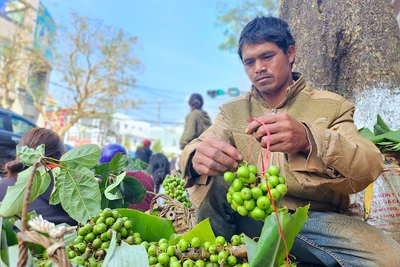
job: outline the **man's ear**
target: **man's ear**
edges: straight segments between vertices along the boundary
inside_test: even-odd
[[[287,53],[290,64],[293,64],[295,59],[296,51],[296,49],[294,45],[290,45],[288,48]]]

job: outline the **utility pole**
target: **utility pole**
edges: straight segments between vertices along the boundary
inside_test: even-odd
[[[157,101],[158,102],[157,109],[157,126],[160,126],[160,120],[161,104],[161,100],[159,97]]]

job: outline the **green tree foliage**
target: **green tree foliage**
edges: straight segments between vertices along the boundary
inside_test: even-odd
[[[236,5],[235,7],[231,8],[226,5],[220,5],[220,14],[217,18],[217,26],[222,27],[225,37],[224,42],[218,47],[222,50],[227,50],[232,52],[236,52],[237,44],[241,31],[245,25],[257,16],[275,16],[277,12],[278,6],[278,0],[246,0]]]

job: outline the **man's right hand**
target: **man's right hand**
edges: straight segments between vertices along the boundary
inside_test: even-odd
[[[215,137],[206,137],[196,148],[195,154],[192,159],[192,166],[195,171],[200,175],[204,175],[213,176],[221,175],[227,171],[236,171],[238,164],[242,161],[243,157],[235,147],[224,141],[220,140]]]

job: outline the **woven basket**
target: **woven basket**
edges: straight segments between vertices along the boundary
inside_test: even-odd
[[[194,228],[197,223],[196,217],[195,217],[193,208],[188,208],[182,203],[166,194],[157,194],[152,200],[150,204],[150,209],[149,211],[152,215],[154,211],[158,211],[158,217],[166,218],[171,221],[175,229],[178,234],[183,234]],[[163,198],[169,201],[167,203],[165,202],[161,207],[157,203],[157,198]]]

